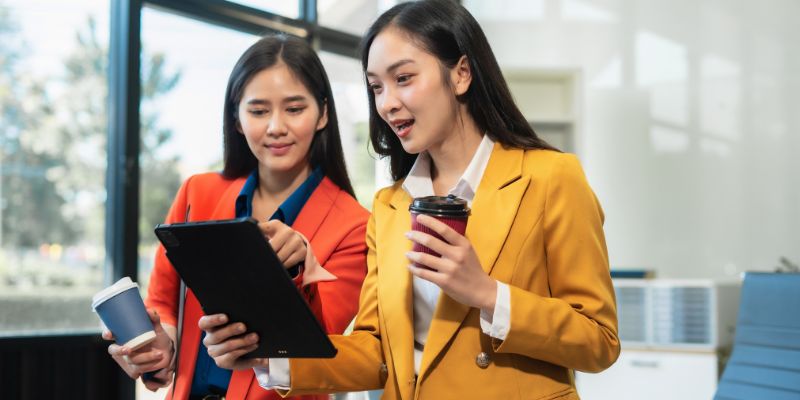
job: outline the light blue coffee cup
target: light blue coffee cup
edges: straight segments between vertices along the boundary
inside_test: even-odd
[[[147,313],[137,284],[128,277],[124,277],[112,285],[102,290],[93,296],[92,307],[108,330],[113,333],[117,344],[133,349],[140,347],[154,340],[156,336],[152,323]]]

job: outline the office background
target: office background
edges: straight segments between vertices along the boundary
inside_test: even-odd
[[[228,73],[239,55],[263,32],[282,31],[307,38],[317,47],[333,84],[349,170],[360,202],[369,207],[373,190],[388,183],[385,165],[367,151],[367,103],[356,50],[360,34],[377,15],[397,2],[390,0],[223,1],[219,0],[0,0],[0,382],[19,390],[19,398],[34,398],[48,387],[33,388],[41,365],[71,367],[71,357],[97,370],[87,377],[72,369],[48,386],[68,389],[75,381],[93,380],[73,390],[87,398],[133,398],[133,385],[113,369],[98,338],[98,321],[89,308],[91,294],[121,276],[135,276],[145,287],[152,263],[155,240],[151,228],[162,219],[180,182],[188,175],[221,167],[221,101]],[[792,0],[758,2],[713,0],[463,0],[481,23],[527,117],[549,140],[578,155],[606,212],[606,232],[612,269],[650,270],[657,278],[735,280],[744,272],[800,263],[800,135],[800,48],[794,43],[800,35],[800,4]]]

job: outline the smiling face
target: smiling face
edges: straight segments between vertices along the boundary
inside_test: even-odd
[[[315,133],[327,125],[327,113],[321,110],[311,93],[282,61],[273,66],[258,72],[245,87],[238,108],[238,130],[244,135],[251,151],[258,161],[261,175],[276,173],[298,174],[309,169],[308,153]]]
[[[442,144],[456,129],[458,122],[458,112],[455,96],[461,90],[458,81],[458,68],[444,69],[436,57],[420,48],[402,31],[394,27],[389,27],[376,36],[369,49],[366,73],[369,87],[373,93],[377,112],[396,134],[406,152],[416,154]],[[449,83],[443,79],[451,79]]]

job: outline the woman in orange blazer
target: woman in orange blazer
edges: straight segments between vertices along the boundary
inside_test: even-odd
[[[181,187],[166,218],[166,223],[226,219],[244,216],[254,217],[281,260],[295,276],[295,283],[328,333],[342,333],[355,315],[360,288],[366,273],[366,245],[364,241],[368,212],[356,202],[345,167],[331,87],[319,58],[304,41],[286,36],[271,36],[259,40],[244,53],[232,71],[226,92],[224,116],[224,169],[222,173],[209,173],[192,176]],[[109,352],[132,378],[143,376],[145,385],[152,390],[175,383],[168,397],[176,399],[214,398],[241,399],[280,399],[276,392],[259,387],[252,370],[228,371],[216,365],[208,354],[215,355],[197,324],[203,313],[197,300],[190,290],[186,293],[183,320],[178,321],[180,280],[166,257],[163,247],[159,247],[146,301],[158,337],[152,344],[136,351],[111,344]],[[245,325],[224,321],[222,330],[244,333]],[[253,350],[258,337],[251,334],[239,336],[250,343],[237,356]],[[179,351],[175,352],[177,325],[182,325]],[[315,399],[327,399],[327,396],[308,396]]]
[[[362,61],[369,87],[372,143],[377,153],[390,157],[395,184],[377,193],[367,230],[368,270],[352,335],[331,337],[339,353],[331,360],[275,359],[254,362],[260,383],[289,395],[384,388],[383,399],[577,399],[572,370],[599,372],[614,363],[619,352],[615,304],[602,225],[604,214],[575,157],[559,152],[538,138],[514,103],[483,32],[472,16],[456,2],[424,0],[399,4],[382,15],[365,34]],[[418,216],[417,220],[440,237],[411,230],[409,207],[414,197],[453,194],[468,201],[472,211],[464,236],[432,217]],[[226,349],[220,361],[240,348],[237,340],[214,335],[215,346]],[[427,246],[441,257],[412,251],[413,242]]]

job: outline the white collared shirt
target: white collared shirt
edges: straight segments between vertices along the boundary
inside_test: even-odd
[[[415,341],[414,352],[415,373],[419,373],[423,350],[428,334],[429,329],[441,291],[437,285],[413,275],[413,295],[414,337]],[[454,187],[449,190],[447,194],[451,194],[466,200],[470,207],[489,161],[493,149],[494,143],[488,135],[484,136],[465,171]],[[507,285],[498,282],[496,304],[493,316],[482,311],[480,320],[482,331],[486,334],[503,341],[507,335],[510,325],[510,293]],[[413,198],[435,195],[431,175],[431,160],[427,152],[423,152],[417,158],[402,186],[405,191]]]
[[[415,372],[419,373],[423,350],[436,306],[442,290],[433,283],[413,276],[412,282],[413,288],[414,342],[414,362]],[[488,135],[484,135],[482,140],[465,171],[456,184],[448,193],[464,199],[471,206],[495,144]],[[510,292],[507,284],[497,282],[497,294],[495,308],[492,315],[481,310],[480,322],[482,331],[493,338],[504,340],[510,328]],[[431,160],[427,152],[422,152],[417,158],[401,187],[413,198],[434,195],[431,173]],[[288,359],[270,359],[269,368],[254,368],[259,385],[266,389],[288,389],[290,382]]]

